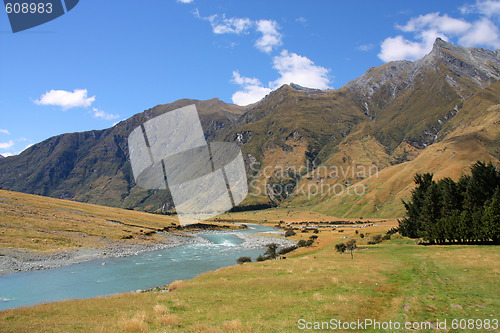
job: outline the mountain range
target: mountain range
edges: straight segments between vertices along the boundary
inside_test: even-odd
[[[18,155],[0,159],[0,188],[16,191],[123,208],[162,212],[172,209],[170,192],[139,189],[135,184],[128,157],[127,137],[132,130],[146,121],[166,112],[192,104],[196,104],[207,141],[225,141],[237,143],[242,149],[249,179],[250,193],[241,205],[251,207],[273,205],[288,207],[304,206],[311,210],[338,216],[361,217],[397,217],[404,213],[401,199],[409,198],[415,172],[433,172],[437,178],[445,177],[458,178],[476,160],[500,162],[500,52],[477,48],[465,48],[437,39],[431,52],[417,61],[395,61],[370,69],[360,77],[335,90],[315,90],[292,84],[280,87],[255,104],[244,107],[226,103],[216,98],[204,101],[185,99],[154,107],[104,130],[63,134],[34,145]]]

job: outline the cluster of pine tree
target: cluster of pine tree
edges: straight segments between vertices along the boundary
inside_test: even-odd
[[[478,161],[471,168],[471,175],[464,175],[456,182],[449,178],[442,179],[437,182],[433,180],[433,175],[428,173],[424,174],[417,174],[414,179],[417,186],[412,192],[412,196],[409,202],[403,202],[407,212],[407,217],[399,221],[399,232],[404,236],[412,238],[421,238],[430,243],[458,242],[463,243],[492,242],[498,243],[500,239],[500,171],[491,163],[487,164]]]

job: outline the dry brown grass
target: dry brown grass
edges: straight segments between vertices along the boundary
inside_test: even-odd
[[[171,327],[176,327],[180,326],[182,321],[180,316],[173,314],[165,314],[158,317],[157,317],[156,321],[161,325]]]
[[[222,328],[224,332],[240,333],[247,332],[251,332],[251,328],[250,325],[245,325],[238,319],[234,319],[236,320],[227,321],[222,323]]]
[[[169,311],[168,307],[165,306],[160,304],[158,304],[153,307],[154,312],[158,315],[163,315],[169,313]]]
[[[147,327],[146,323],[142,320],[137,318],[133,318],[131,319],[123,319],[120,323],[121,328],[126,332],[145,332],[147,331]]]
[[[185,281],[183,280],[178,280],[173,282],[168,285],[168,291],[171,292],[180,289],[184,286]]]
[[[178,224],[175,217],[100,206],[9,191],[0,190],[0,252],[2,248],[44,252],[75,249],[82,247],[101,247],[116,243],[129,245],[165,241],[164,237],[149,232]],[[232,226],[226,223],[214,223],[214,226]]]
[[[321,230],[316,244],[287,255],[288,260],[270,261],[234,266],[203,274],[192,280],[173,282],[171,292],[150,292],[125,294],[91,300],[79,300],[37,306],[0,312],[1,332],[40,331],[66,332],[80,330],[112,332],[132,331],[185,332],[297,332],[297,318],[312,320],[327,320],[334,318],[344,321],[360,318],[373,318],[379,321],[426,320],[430,318],[487,318],[497,315],[500,304],[497,293],[499,251],[497,247],[479,246],[416,246],[413,241],[396,236],[377,245],[367,245],[367,239],[390,228],[397,222],[393,221],[361,229],[345,228],[344,232]],[[344,237],[356,239],[359,249],[354,252],[354,259],[348,254],[338,254],[333,247],[337,242],[346,241]],[[354,230],[370,235],[362,240]],[[299,237],[312,235],[298,233]],[[450,304],[459,304],[461,308]]]

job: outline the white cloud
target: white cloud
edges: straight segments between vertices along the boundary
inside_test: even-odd
[[[301,23],[305,25],[307,24],[308,20],[305,18],[301,16],[297,18],[296,21],[296,22]]]
[[[34,100],[35,104],[44,105],[49,105],[60,106],[64,110],[76,107],[89,107],[95,100],[95,96],[87,97],[88,93],[86,89],[75,89],[73,92],[61,90],[51,90],[42,95],[39,100]]]
[[[476,3],[472,5],[466,5],[460,8],[460,10],[463,14],[478,13],[487,16],[487,17],[500,16],[500,1],[496,0],[488,0],[484,1],[476,1]]]
[[[223,13],[222,17],[216,14],[206,17],[201,16],[198,9],[194,10],[194,14],[197,18],[209,21],[212,27],[213,33],[218,34],[229,34],[227,33],[236,34],[247,33],[249,29],[253,23],[250,19],[246,18],[237,18],[235,17],[231,18],[227,18]]]
[[[330,81],[328,77],[329,70],[323,67],[316,65],[309,58],[284,50],[277,56],[275,56],[273,60],[273,67],[278,71],[281,76],[276,80],[270,83],[271,88],[276,88],[284,84],[294,83],[305,87],[321,89],[326,89],[330,88],[328,84]]]
[[[486,18],[476,21],[468,32],[459,38],[459,43],[465,46],[481,46],[483,45],[495,48],[500,48],[500,44],[499,31],[497,26],[493,22]]]
[[[279,31],[280,28],[277,22],[273,20],[261,20],[253,21],[248,18],[243,18],[233,17],[227,18],[225,14],[220,15],[216,14],[206,17],[201,16],[198,9],[195,9],[194,14],[197,18],[208,21],[211,24],[213,33],[218,35],[225,34],[234,34],[238,35],[242,34],[246,34],[250,32],[250,30],[254,30],[262,35],[255,43],[256,48],[265,53],[269,53],[282,44],[282,35]]]
[[[278,31],[279,27],[276,21],[270,20],[260,20],[256,22],[257,29],[258,32],[262,33],[262,37],[261,37],[256,41],[255,46],[260,50],[266,53],[270,53],[274,48],[280,46],[282,43],[282,34]]]
[[[431,51],[435,39],[439,37],[447,41],[455,37],[459,44],[465,46],[483,46],[496,48],[500,47],[500,34],[497,26],[491,21],[485,17],[473,22],[469,22],[463,19],[458,19],[451,17],[446,14],[442,15],[437,12],[418,16],[409,20],[404,26],[396,25],[396,28],[406,33],[414,35],[412,38],[407,38],[402,35],[386,38],[381,44],[381,50],[377,57],[386,62],[396,60],[415,60],[422,57]],[[487,1],[477,3],[483,5],[487,4],[492,11],[496,10],[496,4],[500,2]],[[467,9],[462,9],[463,13]]]
[[[192,0],[177,0],[177,2],[187,4],[187,3],[191,3],[194,1]]]
[[[240,85],[243,89],[238,91],[232,95],[232,100],[235,104],[243,106],[251,104],[256,102],[260,100],[272,91],[271,89],[263,86],[260,80],[256,78],[250,78],[241,76],[238,71],[233,71],[233,78],[232,82]]]
[[[457,35],[466,32],[471,26],[471,24],[462,19],[458,19],[452,18],[445,14],[441,16],[439,12],[431,13],[425,15],[421,15],[415,18],[410,19],[410,20],[406,25],[402,26],[397,25],[396,27],[401,30],[405,32],[419,32],[427,30],[434,30],[439,31],[446,34],[453,34]]]
[[[4,129],[0,129],[0,133],[3,134],[9,135],[11,133],[9,131]]]
[[[15,142],[12,140],[7,141],[9,142],[0,142],[0,149],[8,149],[12,147],[13,145],[14,147]]]
[[[430,37],[425,40],[417,41],[411,41],[406,39],[402,36],[390,37],[384,40],[381,45],[381,52],[377,55],[380,59],[386,62],[397,60],[415,60],[420,58],[430,52],[435,38],[439,37],[446,41],[448,39],[443,35],[436,34],[430,38],[431,34],[425,34]]]
[[[98,118],[106,120],[111,120],[119,118],[119,115],[107,113],[94,107],[92,109],[94,118]]]
[[[314,62],[306,57],[284,50],[278,55],[273,58],[273,68],[277,70],[280,76],[277,80],[270,82],[268,86],[263,85],[259,79],[241,76],[238,71],[234,71],[232,82],[241,85],[242,89],[233,94],[232,99],[235,104],[240,105],[247,105],[257,102],[268,94],[274,89],[278,88],[283,85],[292,83],[311,88],[324,89],[328,89],[330,81],[328,77],[329,70],[323,67],[315,65]]]
[[[369,50],[373,49],[374,45],[371,43],[367,43],[369,44],[363,44],[358,46],[357,49],[361,51],[371,51]]]

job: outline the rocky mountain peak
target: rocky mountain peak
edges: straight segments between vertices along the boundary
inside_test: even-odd
[[[438,37],[434,43],[432,51],[422,59],[415,63],[419,64],[431,62],[435,64],[441,62],[445,64],[453,76],[462,77],[468,77],[481,88],[495,81],[500,80],[500,57],[499,50],[492,51],[487,49],[467,47],[461,47],[445,41]]]
[[[382,86],[389,82],[395,85],[399,84],[398,75],[410,66],[413,63],[410,61],[403,60],[399,61],[393,61],[378,67],[373,67],[369,69],[360,77],[351,81],[344,85],[344,87],[354,91],[366,97],[370,97]]]
[[[4,158],[4,156],[0,155],[0,158]]]
[[[369,99],[383,86],[389,84],[392,98],[396,97],[398,93],[412,87],[415,80],[421,80],[421,76],[438,72],[438,68],[445,69],[444,77],[451,86],[461,95],[463,88],[462,77],[471,81],[466,90],[479,88],[483,88],[495,81],[500,80],[500,50],[493,51],[480,48],[461,47],[437,38],[434,43],[431,52],[422,58],[413,62],[409,61],[393,61],[378,67],[370,69],[360,77],[349,82],[344,86],[357,94]]]
[[[309,91],[316,91],[320,89],[318,89],[310,88],[299,85],[294,83],[290,83],[289,86],[294,89],[296,90]]]

